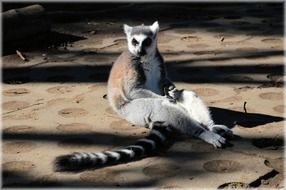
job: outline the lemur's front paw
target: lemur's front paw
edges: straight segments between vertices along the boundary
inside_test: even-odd
[[[175,99],[172,97],[168,95],[165,95],[165,96],[169,101],[171,103],[176,103],[176,99]]]
[[[169,92],[169,97],[170,95],[173,99],[178,100],[182,97],[183,90],[174,89],[170,91]]]
[[[201,134],[200,134],[199,138],[200,138],[205,141],[209,143],[210,144],[212,144],[215,148],[219,148],[223,146],[226,142],[226,139],[218,134],[215,133],[211,131],[205,131]]]
[[[230,129],[224,125],[219,125],[215,124],[211,127],[210,128],[211,131],[220,135],[226,138],[230,138],[233,137],[233,132],[230,130],[232,129]]]
[[[163,88],[165,95],[167,95],[169,91],[170,91],[176,88],[176,86],[169,80],[165,80],[161,85],[162,89]]]
[[[170,101],[168,102],[175,103],[176,103],[176,99],[174,99],[171,95],[170,97],[169,91],[170,91],[167,87],[165,88],[164,89],[164,97],[168,99]]]

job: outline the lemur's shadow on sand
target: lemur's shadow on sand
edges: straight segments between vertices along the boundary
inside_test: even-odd
[[[277,116],[273,116],[264,114],[254,113],[248,113],[236,111],[231,110],[222,108],[214,107],[210,107],[210,110],[213,118],[216,123],[225,125],[230,128],[232,128],[236,125],[237,125],[248,128],[252,128],[261,125],[267,124],[267,123],[283,121],[285,118]]]

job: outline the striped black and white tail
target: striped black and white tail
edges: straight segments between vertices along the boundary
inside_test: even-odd
[[[165,146],[166,146],[168,138],[171,133],[171,129],[168,127],[160,127],[154,126],[150,133],[147,137],[137,140],[134,145],[130,145],[124,148],[112,151],[107,151],[96,153],[79,153],[75,152],[75,153],[69,155],[65,155],[57,157],[55,161],[55,171],[78,171],[88,169],[98,168],[106,166],[119,164],[137,160],[144,157],[154,154],[157,150]]]

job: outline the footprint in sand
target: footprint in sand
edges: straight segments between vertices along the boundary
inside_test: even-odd
[[[240,170],[242,166],[241,165],[239,162],[228,160],[211,160],[213,161],[209,161],[205,163],[204,162],[203,168],[208,171],[218,173],[229,173],[234,172]]]
[[[34,132],[36,130],[35,127],[23,125],[18,125],[20,126],[14,126],[8,127],[4,129],[3,130],[4,134],[22,134]]]
[[[197,36],[185,36],[181,38],[182,41],[189,42],[196,42],[201,40],[201,38]]]
[[[88,113],[87,111],[81,108],[65,108],[67,109],[63,109],[58,112],[58,114],[64,117],[79,117],[87,115]]]
[[[163,177],[169,177],[177,175],[180,172],[181,168],[180,166],[172,164],[158,164],[154,165],[148,166],[143,169],[143,173],[147,176],[156,178]]]
[[[280,105],[276,106],[272,109],[275,111],[279,113],[284,113],[285,106],[283,105]]]
[[[120,172],[113,171],[112,169],[100,169],[102,170],[91,171],[87,171],[82,173],[79,177],[81,181],[87,182],[91,182],[101,184],[104,186],[104,184],[112,185],[116,185],[118,184],[124,180],[124,178],[120,176]]]
[[[283,93],[275,92],[265,92],[267,93],[263,93],[259,94],[259,97],[266,100],[282,100],[283,98]]]
[[[282,39],[278,38],[267,38],[260,40],[265,43],[271,44],[275,43],[274,44],[280,43],[278,44],[282,43],[281,44],[283,43]]]
[[[14,88],[16,89],[12,89],[4,90],[3,93],[4,96],[15,96],[24,95],[30,93],[30,91],[28,89],[24,88]]]

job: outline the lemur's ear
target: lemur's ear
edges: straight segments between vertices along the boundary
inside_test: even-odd
[[[150,28],[155,35],[159,30],[159,25],[158,21],[155,21],[150,27]]]
[[[125,34],[128,35],[131,33],[132,27],[131,27],[126,24],[123,25],[123,26]]]

